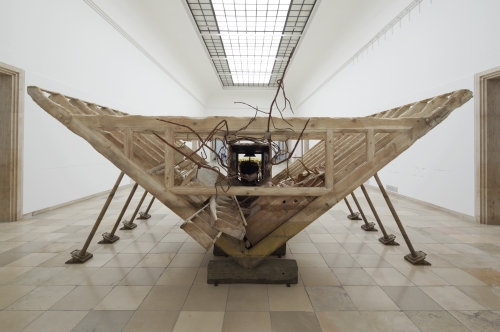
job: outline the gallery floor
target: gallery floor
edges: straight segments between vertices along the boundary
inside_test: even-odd
[[[364,232],[360,227],[361,221],[348,221],[345,203],[339,204],[290,241],[286,258],[297,259],[300,274],[299,283],[289,288],[283,285],[220,285],[216,287],[206,284],[206,266],[213,257],[179,229],[181,220],[156,201],[151,211],[152,219],[135,222],[140,226],[130,231],[117,231],[121,239],[113,244],[99,245],[100,234],[111,229],[128,194],[129,187],[119,190],[89,250],[95,257],[82,265],[65,265],[71,251],[82,246],[104,202],[106,195],[51,211],[20,222],[0,224],[0,331],[244,331],[454,331],[500,331],[500,227],[479,225],[444,212],[408,200],[393,198],[394,203],[416,249],[427,253],[432,266],[413,266],[402,259],[408,250],[380,194],[370,189],[372,198],[387,229],[397,237],[400,247],[385,247],[377,240],[381,232]],[[370,220],[374,220],[360,191],[357,196]],[[140,196],[137,192],[129,210],[134,209]]]

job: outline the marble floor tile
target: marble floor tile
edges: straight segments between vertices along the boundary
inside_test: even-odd
[[[324,254],[348,254],[342,246],[338,243],[314,243],[314,245],[319,253]]]
[[[102,267],[106,267],[109,268],[128,267],[132,268],[134,267],[143,259],[146,254],[142,253],[130,254],[126,254],[120,253],[115,256]]]
[[[21,331],[41,315],[43,314],[43,311],[0,311],[0,325],[4,331],[17,332]]]
[[[297,265],[301,268],[328,268],[328,266],[321,254],[293,254],[293,258],[297,261]]]
[[[120,286],[126,286],[130,285],[141,286],[155,285],[158,280],[163,273],[166,268],[149,268],[137,267],[132,269],[119,283]]]
[[[322,257],[329,267],[334,268],[353,268],[360,267],[360,266],[352,256],[348,254],[322,254]]]
[[[315,245],[316,244],[311,243],[293,242],[288,244],[288,246],[293,254],[318,254],[319,252]]]
[[[469,330],[449,313],[446,311],[405,311],[405,313],[415,325],[423,332],[433,332],[437,331],[448,332],[468,332]]]
[[[228,296],[229,286],[221,285],[217,287],[213,286],[192,286],[182,308],[183,311],[216,311],[221,312],[225,311]]]
[[[137,310],[141,303],[151,290],[152,286],[115,286],[112,290],[93,310]]]
[[[414,284],[410,281],[397,270],[394,268],[363,268],[379,286],[414,286]]]
[[[395,331],[406,332],[421,332],[413,323],[403,312],[395,311],[362,311],[360,313],[364,320],[370,327],[372,331],[377,332]]]
[[[223,328],[222,332],[252,332],[256,331],[263,332],[272,332],[271,327],[270,312],[257,312],[239,311],[237,312],[226,312],[224,318]]]
[[[24,296],[36,288],[36,286],[23,286],[8,285],[4,286],[0,286],[0,310],[4,309]]]
[[[7,307],[6,310],[47,310],[62,298],[74,289],[74,286],[40,286],[35,289],[12,304]]]
[[[270,311],[312,311],[313,309],[309,298],[307,293],[305,289],[301,287],[287,287],[281,284],[281,287],[268,287]]]
[[[174,311],[180,311],[183,306],[189,291],[191,287],[185,286],[154,286],[144,300],[140,306],[138,310],[151,310]]]
[[[480,269],[474,268],[465,268],[464,271],[479,280],[489,285],[494,285],[499,286],[500,284],[500,272],[494,270],[490,268],[484,268]]]
[[[463,270],[458,268],[430,268],[431,271],[452,285],[459,286],[485,286],[486,284],[471,275]]]
[[[268,290],[266,285],[255,285],[235,284],[229,285],[229,290],[226,307],[225,311],[243,311],[247,312],[264,311],[269,311],[269,305]]]
[[[417,287],[398,287],[381,287],[384,291],[398,306],[401,310],[408,311],[426,311],[445,310],[441,307],[425,293]]]
[[[31,269],[10,282],[10,284],[19,285],[34,285],[38,286],[41,285],[54,276],[66,269],[62,267],[36,267]]]
[[[89,313],[86,311],[46,311],[22,331],[25,332],[65,332],[70,331]]]
[[[57,285],[75,285],[73,286],[79,285],[84,282],[86,278],[97,272],[100,269],[98,268],[85,267],[81,265],[70,265],[70,266],[45,282],[43,285],[47,285],[48,286],[52,285],[56,286]]]
[[[450,311],[451,316],[452,315],[470,330],[474,332],[496,332],[500,330],[500,316],[490,311]]]
[[[69,310],[82,311],[86,311],[94,309],[111,291],[113,287],[111,286],[78,286],[52,306],[49,310],[55,310],[64,311]]]
[[[173,258],[174,258],[175,254],[171,253],[167,254],[147,254],[136,266],[137,268],[141,267],[160,268],[160,267],[165,268],[169,265]]]
[[[351,257],[353,257],[361,267],[366,268],[392,268],[392,265],[390,264],[386,261],[380,256],[375,254],[376,255],[362,254],[351,254]]]
[[[134,313],[134,311],[90,311],[76,326],[71,332],[86,332],[90,331],[101,332],[118,332],[122,331]]]
[[[223,325],[224,319],[224,312],[217,312],[195,311],[182,311],[179,316],[174,327],[173,332],[191,332],[195,331],[214,332],[222,332]]]
[[[299,273],[303,282],[305,286],[338,286],[341,285],[333,273],[330,268],[299,268]]]
[[[32,267],[0,267],[0,285],[6,284],[32,269]]]
[[[176,253],[178,252],[183,244],[182,242],[171,242],[173,243],[165,242],[160,242],[148,253],[153,254],[159,254]]]
[[[5,253],[0,253],[0,267],[6,266],[30,254],[28,253],[19,253],[3,252]],[[0,244],[1,246],[1,242]]]
[[[363,285],[367,286],[372,285],[377,285],[375,281],[368,275],[364,269],[360,268],[332,268],[333,273],[334,273],[341,285]]]
[[[418,286],[432,286],[445,285],[449,285],[449,283],[438,276],[429,269],[429,267],[423,266],[414,266],[410,267],[402,267],[396,268],[399,272],[414,284]]]
[[[358,311],[319,311],[315,313],[322,329],[322,331],[337,332],[347,331],[358,332],[363,332],[370,331],[370,327],[365,321]]]
[[[370,310],[385,311],[385,310],[394,311],[400,310],[399,308],[388,296],[379,286],[344,286],[344,288],[347,293],[352,301],[360,311],[366,310]]]
[[[272,332],[301,332],[305,331],[312,332],[321,332],[321,328],[315,314],[312,312],[306,312],[274,311],[270,313],[271,317]]]
[[[454,286],[424,286],[419,288],[423,291],[437,303],[446,310],[486,310],[486,308],[481,305],[462,292]]]
[[[483,286],[457,286],[458,289],[483,306],[490,310],[500,310],[500,289],[495,287]]]
[[[168,267],[184,268],[192,267],[193,268],[197,267],[196,268],[200,267],[200,265],[204,257],[204,254],[176,254]]]
[[[171,332],[173,329],[179,315],[179,311],[136,311],[125,327],[122,332],[136,332],[140,331],[155,332]]]
[[[113,286],[118,284],[133,268],[128,268],[124,267],[120,268],[108,268],[102,267],[98,271],[87,277],[84,280],[80,285],[92,285],[109,286]]]
[[[347,294],[345,290],[341,287],[306,287],[307,292],[309,296],[311,303],[315,311],[323,311],[327,310],[332,311],[351,311],[356,310],[356,307]]]
[[[178,268],[168,267],[157,281],[156,285],[172,285],[187,286],[191,286],[198,272],[198,268]]]

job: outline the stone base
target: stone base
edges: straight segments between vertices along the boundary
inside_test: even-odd
[[[287,284],[287,286],[298,283],[298,266],[295,260],[283,259],[265,259],[258,265],[251,269],[245,268],[231,260],[211,260],[208,264],[207,283],[216,285],[221,284],[245,283],[262,284]]]
[[[286,243],[284,244],[271,254],[273,256],[277,256],[280,258],[286,255]],[[216,245],[214,245],[213,250],[213,255],[216,256],[223,256],[228,257],[225,252]]]

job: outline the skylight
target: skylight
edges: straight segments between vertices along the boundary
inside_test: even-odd
[[[276,80],[280,78],[290,52],[298,42],[316,1],[317,0],[186,0],[189,6],[221,81],[224,86],[276,86]]]

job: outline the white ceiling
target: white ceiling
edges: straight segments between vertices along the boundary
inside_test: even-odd
[[[215,95],[222,104],[224,99],[232,100],[237,95],[241,98],[241,91],[224,90],[213,67],[184,0],[84,0],[96,6],[105,13],[102,17],[110,19],[115,23],[162,66],[165,71],[204,105]],[[285,81],[288,94],[299,104],[319,87],[347,60],[351,57],[378,32],[412,2],[411,0],[322,0],[317,3],[315,12],[301,41],[291,64]],[[259,96],[259,91],[252,91],[249,96]],[[269,96],[269,91],[261,91],[263,96]],[[218,108],[211,101],[209,108]]]

